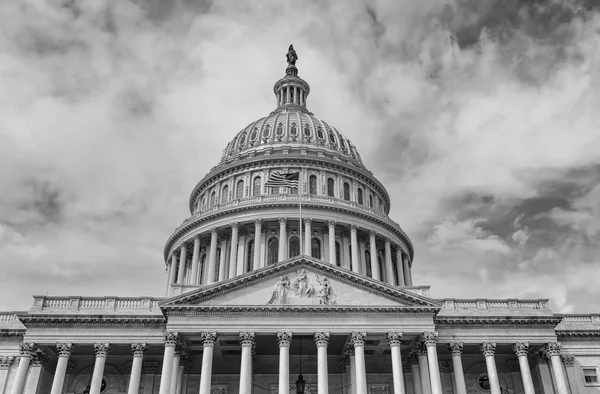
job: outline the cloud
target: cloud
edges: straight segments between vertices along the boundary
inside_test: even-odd
[[[503,254],[509,254],[511,251],[510,247],[500,238],[482,229],[479,224],[485,221],[485,219],[471,219],[466,221],[458,222],[449,218],[444,221],[435,225],[428,241],[433,249],[448,251],[461,249],[475,253],[486,253],[491,252]]]

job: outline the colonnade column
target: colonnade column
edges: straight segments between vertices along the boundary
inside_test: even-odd
[[[220,240],[220,255],[219,260],[218,281],[220,282],[225,280],[226,278],[226,252],[227,238],[223,236]]]
[[[327,353],[327,347],[329,340],[330,335],[329,332],[315,332],[314,337],[315,343],[317,347],[318,388],[318,394],[328,394],[328,376]]]
[[[238,222],[232,222],[230,225],[232,229],[231,242],[230,256],[229,269],[229,273],[228,278],[232,278],[236,276],[237,264],[238,240]]]
[[[409,263],[408,256],[404,255],[402,259],[403,263],[404,273],[404,277],[406,286],[413,286],[411,268]]]
[[[178,374],[182,353],[181,343],[178,343],[175,348],[174,357],[172,366],[171,375],[170,394],[176,394],[177,382],[178,378]]]
[[[376,243],[375,232],[371,231],[369,232],[370,252],[370,261],[371,271],[373,279],[380,280],[381,276],[379,269],[378,258],[377,254]]]
[[[513,350],[517,356],[519,363],[520,371],[522,378],[524,389],[525,394],[535,394],[535,392],[528,360],[529,343],[515,343],[513,346]]]
[[[398,286],[405,286],[405,276],[403,271],[402,254],[402,250],[399,246],[396,249],[396,265],[398,273],[399,279]]]
[[[177,279],[177,284],[183,284],[184,277],[185,273],[187,248],[185,244],[182,244],[180,250],[179,267]]]
[[[251,269],[255,270],[261,267],[260,258],[261,241],[262,227],[262,219],[255,219],[254,222],[255,226],[254,245],[253,262],[253,266]]]
[[[177,275],[178,260],[177,257],[176,252],[173,252],[171,259],[171,266],[169,274],[169,286],[174,283],[176,283]]]
[[[166,277],[165,297],[168,297],[169,293],[170,281],[172,269],[172,260],[170,259],[168,259],[166,263],[167,268]]]
[[[357,390],[356,389],[356,363],[354,347],[350,345],[344,352],[348,358],[349,366],[349,370],[348,383],[350,386],[349,394],[356,394]]]
[[[329,245],[329,262],[330,264],[335,266],[336,264],[336,254],[335,231],[336,221],[330,220],[328,221]]]
[[[291,343],[292,337],[292,333],[288,332],[278,332],[277,336],[279,347],[279,372],[278,393],[284,393],[288,392],[289,388],[289,350]]]
[[[491,394],[501,394],[499,379],[498,375],[494,356],[496,348],[496,344],[491,342],[484,342],[481,346],[481,350],[485,357],[487,371],[489,379],[490,387]]]
[[[366,368],[365,364],[364,349],[364,344],[366,336],[366,332],[354,332],[351,337],[351,341],[354,347],[356,368],[356,376],[355,380],[356,388],[356,394],[367,394]]]
[[[391,246],[390,241],[387,237],[385,240],[384,246],[385,256],[385,265],[386,269],[387,283],[393,286],[396,285],[395,277],[392,262]]]
[[[166,332],[164,336],[165,346],[162,367],[159,394],[170,394],[170,387],[172,375],[172,368],[174,357],[175,347],[178,341],[179,336],[178,332]]]
[[[110,343],[94,343],[95,360],[93,372],[90,386],[90,390],[89,394],[100,394],[104,368],[106,361],[107,356],[110,349]]]
[[[143,362],[143,357],[148,347],[146,343],[132,343],[131,346],[133,358],[130,377],[127,394],[138,394],[140,385],[141,374]]]
[[[423,394],[430,394],[432,393],[427,353],[427,348],[425,344],[421,342],[417,346],[417,354],[419,366],[419,372],[421,380],[421,386]]]
[[[457,390],[457,394],[466,394],[466,385],[464,377],[464,373],[461,359],[463,347],[463,343],[457,342],[450,342],[448,348],[452,354],[452,364],[454,372],[454,378]]]
[[[51,394],[61,394],[63,387],[69,358],[71,354],[73,347],[72,343],[57,343],[56,346],[57,347],[58,359],[53,381],[51,389]]]
[[[200,238],[198,237],[194,237],[194,242],[192,258],[191,277],[190,284],[198,284],[199,257],[200,245]]]
[[[351,268],[354,273],[359,273],[359,252],[357,236],[357,229],[358,229],[356,225],[351,225],[351,255],[352,264]]]
[[[199,394],[210,394],[211,388],[213,353],[214,343],[216,339],[216,332],[203,332],[201,335],[201,339],[203,343],[203,351],[201,371],[200,384]]]
[[[423,389],[422,382],[420,374],[419,361],[417,354],[412,353],[410,356],[408,361],[410,365],[411,370],[412,380],[414,390],[414,394],[424,394]]]
[[[18,362],[18,367],[16,375],[13,383],[12,394],[22,394],[30,363],[31,363],[31,358],[37,349],[36,345],[33,343],[19,343],[20,351],[20,356]]]
[[[388,332],[387,335],[387,339],[391,350],[392,364],[393,380],[393,384],[394,394],[405,394],[405,388],[403,374],[401,354],[401,348],[400,350],[401,343],[402,333],[394,332]]]
[[[560,359],[561,343],[559,342],[549,342],[547,345],[546,352],[549,357],[551,362],[552,370],[556,382],[558,394],[569,394],[569,391],[565,375],[561,358]]]
[[[440,373],[437,352],[437,337],[438,337],[436,332],[425,332],[422,337],[425,344],[427,348],[427,355],[429,370],[431,385],[432,394],[442,394],[442,389]]]
[[[218,231],[215,227],[210,230],[211,235],[208,269],[206,277],[206,283],[211,284],[215,282],[216,268],[216,253],[217,247]]]
[[[304,234],[305,239],[304,242],[304,247],[305,251],[304,254],[308,256],[312,256],[312,231],[311,227],[312,219],[310,218],[305,218],[304,221],[305,228],[304,229],[305,233]]]
[[[252,374],[252,350],[255,340],[255,336],[254,332],[240,332],[239,337],[241,348],[240,382],[239,394],[251,394],[252,390],[251,384]]]
[[[279,234],[278,257],[278,262],[285,260],[287,255],[286,251],[287,239],[287,230],[286,226],[287,222],[287,218],[279,218]]]

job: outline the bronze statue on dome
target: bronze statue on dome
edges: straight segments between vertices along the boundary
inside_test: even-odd
[[[297,54],[293,47],[293,45],[290,45],[288,51],[288,52],[286,55],[288,66],[295,66],[295,64],[298,58]]]

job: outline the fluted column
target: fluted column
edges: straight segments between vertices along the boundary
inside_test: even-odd
[[[305,252],[304,254],[308,256],[312,256],[312,231],[311,227],[312,219],[310,218],[305,218],[304,221],[305,228],[304,229],[304,235],[305,239],[304,244]]]
[[[20,343],[20,352],[19,363],[16,375],[13,382],[12,394],[22,394],[30,363],[31,363],[31,358],[37,349],[36,345],[33,343]]]
[[[253,265],[252,269],[255,270],[261,267],[260,257],[260,253],[262,226],[262,218],[254,220],[255,227],[254,246]]]
[[[69,358],[71,354],[73,347],[72,343],[57,343],[56,346],[57,347],[58,359],[56,368],[51,389],[51,394],[61,394],[63,388],[68,362]]]
[[[409,261],[407,255],[403,255],[403,260],[402,258],[404,270],[404,277],[406,286],[413,286],[411,269]]]
[[[213,353],[214,343],[216,339],[216,332],[202,332],[201,335],[201,339],[203,343],[203,351],[201,371],[200,382],[199,394],[210,394],[211,388],[212,371]]]
[[[329,386],[328,381],[327,349],[328,344],[330,335],[328,332],[316,332],[314,335],[315,343],[317,347],[318,379],[318,394],[328,394],[328,390]]]
[[[278,393],[287,393],[289,389],[289,349],[291,344],[292,336],[292,332],[278,332],[277,336],[279,347],[279,370]]]
[[[417,354],[412,353],[410,356],[408,361],[410,365],[413,386],[414,390],[414,394],[424,394],[422,385],[422,381],[420,373],[419,360]]]
[[[427,355],[431,385],[432,394],[442,394],[442,390],[441,379],[438,360],[437,351],[437,332],[427,332],[423,334],[422,338],[427,348]]]
[[[165,346],[162,367],[159,394],[170,394],[170,389],[172,374],[171,375],[174,358],[175,347],[178,341],[179,335],[177,332],[167,332],[164,336]]]
[[[449,343],[448,348],[451,352],[452,356],[452,364],[454,372],[454,378],[456,386],[457,392],[456,394],[466,394],[466,385],[465,381],[463,368],[462,363],[462,357],[463,343],[457,342]]]
[[[170,280],[171,276],[172,268],[172,263],[171,259],[168,259],[166,263],[167,272],[166,273],[166,280],[165,293],[165,297],[168,297],[169,295]],[[0,393],[2,393],[1,390]]]
[[[356,361],[355,356],[354,347],[353,345],[347,347],[343,353],[348,357],[349,367],[348,382],[349,386],[348,394],[357,394],[356,385]]]
[[[138,394],[140,385],[141,374],[143,362],[143,358],[144,354],[148,347],[146,343],[132,343],[131,346],[133,359],[131,368],[131,372],[130,377],[127,394]]]
[[[352,264],[351,268],[353,272],[358,273],[360,272],[359,267],[359,252],[357,234],[358,227],[355,225],[351,225],[351,252],[352,256],[351,258]]]
[[[396,284],[392,260],[392,256],[390,240],[386,237],[384,245],[385,258],[386,276],[386,280],[389,285],[395,286]]]
[[[391,350],[392,362],[393,381],[394,389],[394,394],[405,394],[405,387],[403,375],[401,353],[401,348],[400,350],[401,343],[402,333],[396,332],[388,332],[387,335],[387,339]]]
[[[336,221],[330,220],[328,221],[329,245],[329,263],[335,266],[336,264],[336,254],[335,231]]]
[[[238,228],[238,222],[234,222],[230,224],[232,229],[231,242],[230,256],[229,269],[229,278],[232,278],[236,276],[237,264],[238,240],[239,229]]]
[[[494,356],[496,348],[496,344],[491,342],[484,342],[481,346],[481,350],[485,357],[486,366],[490,385],[490,390],[491,394],[501,394],[499,379]]]
[[[239,394],[251,394],[252,390],[251,384],[252,374],[252,349],[254,345],[255,337],[254,332],[241,332],[239,336],[241,347],[240,381]]]
[[[428,363],[427,350],[425,343],[421,342],[418,343],[416,348],[419,365],[419,373],[421,380],[421,386],[423,394],[431,394],[432,392],[430,374]]]
[[[513,350],[518,358],[521,376],[522,378],[524,389],[525,394],[535,394],[535,392],[528,360],[529,343],[515,343],[513,346]]]
[[[560,359],[561,343],[559,342],[548,342],[546,349],[546,353],[549,357],[551,362],[552,370],[553,374],[555,378],[557,389],[558,394],[569,394],[569,391],[565,375],[561,358]]]
[[[279,234],[278,257],[278,262],[286,260],[287,256],[287,228],[286,229],[287,222],[287,218],[281,217],[283,218],[279,218]]]
[[[209,284],[215,283],[216,267],[216,257],[217,247],[218,231],[215,227],[210,230],[211,234],[208,269],[206,279],[206,283]]]
[[[366,332],[353,332],[351,338],[351,342],[354,347],[356,368],[356,375],[355,379],[356,389],[356,394],[367,394],[367,390],[366,369],[364,353],[364,342],[366,338]]]
[[[176,251],[175,253],[174,251],[171,257],[171,266],[169,276],[169,285],[176,283],[177,277],[178,260]]]
[[[399,281],[398,286],[405,286],[405,278],[403,270],[402,259],[402,250],[399,246],[396,249],[396,264],[399,278],[398,279]]]
[[[8,377],[8,373],[11,366],[15,359],[15,356],[0,356],[0,393],[6,393],[5,389],[7,385]]]
[[[374,231],[370,231],[369,234],[370,252],[370,266],[373,279],[377,280],[381,280],[381,274],[379,270],[378,258],[377,257],[376,239],[376,235]]]
[[[191,277],[189,283],[194,285],[198,284],[199,259],[200,243],[200,238],[195,236],[194,241],[194,242],[192,258]]]
[[[177,284],[183,284],[186,266],[187,252],[187,248],[185,244],[182,244],[181,247],[180,252],[179,265],[179,269],[177,279]]]
[[[180,343],[178,343],[175,348],[172,368],[171,372],[171,376],[170,393],[172,394],[176,394],[177,382],[178,376],[178,372],[180,364],[182,352],[182,348]]]
[[[219,267],[218,278],[219,282],[224,281],[226,278],[226,254],[227,238],[223,236],[220,240],[220,254]]]
[[[90,386],[90,394],[99,394],[100,392],[104,369],[105,364],[108,353],[110,349],[110,343],[94,343],[95,361],[92,378]]]

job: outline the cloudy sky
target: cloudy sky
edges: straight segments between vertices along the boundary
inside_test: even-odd
[[[193,186],[216,164],[225,145],[243,126],[275,109],[272,84],[284,75],[287,46],[292,42],[298,52],[300,75],[311,84],[308,108],[348,136],[359,149],[368,168],[385,184],[392,198],[392,216],[412,238],[415,245],[414,279],[417,284],[431,284],[434,298],[550,297],[557,312],[600,312],[600,3],[596,1],[436,0],[420,1],[296,1],[98,0],[4,0],[0,4],[0,310],[28,309],[33,294],[70,295],[163,295],[165,265],[161,254],[165,240],[188,214],[187,201]]]

